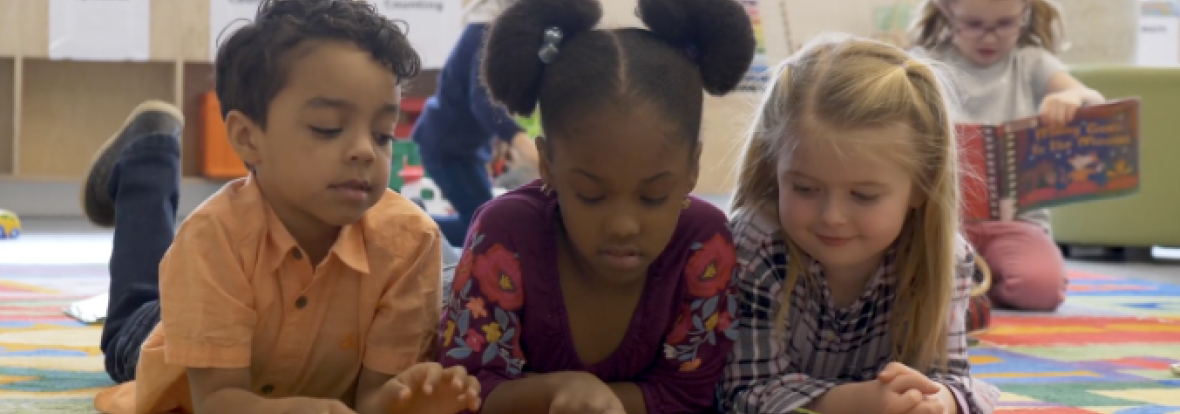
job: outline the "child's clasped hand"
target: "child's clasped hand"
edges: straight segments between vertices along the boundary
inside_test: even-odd
[[[550,403],[549,414],[626,414],[621,401],[608,385],[593,375],[583,372],[567,372],[569,373],[550,374],[552,379],[560,384]]]
[[[882,398],[884,405],[884,414],[942,414],[946,413],[946,408],[938,396],[942,389],[941,385],[931,380],[923,374],[901,363],[891,362],[878,374],[878,380],[881,384]]]
[[[391,414],[455,414],[465,410],[476,411],[480,408],[480,384],[476,378],[468,375],[464,367],[456,366],[444,368],[437,363],[417,363],[387,382],[380,391],[381,400],[388,401],[386,411]]]

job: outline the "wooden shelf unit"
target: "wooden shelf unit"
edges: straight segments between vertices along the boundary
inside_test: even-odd
[[[182,175],[187,179],[202,179],[198,125],[199,96],[213,88],[213,71],[210,54],[209,0],[151,0],[150,55],[148,61],[77,61],[49,59],[48,0],[0,0],[0,182],[7,180],[65,182],[81,181],[96,150],[122,125],[133,108],[144,100],[154,99],[172,103],[185,113],[187,121],[182,140]],[[419,78],[407,83],[402,95],[407,98],[422,97],[433,93],[437,71],[424,71]],[[413,119],[413,114],[404,114],[402,118]]]
[[[18,101],[15,91],[16,86],[15,59],[0,57],[0,175],[10,175],[14,173],[14,169],[17,158],[15,153],[17,149],[15,137],[17,133],[17,127],[15,118]]]
[[[18,105],[20,110],[16,175],[63,177],[81,177],[85,172],[94,153],[124,122],[131,109],[145,100],[154,99],[176,102],[174,90],[174,64],[154,62],[141,63],[105,62],[62,62],[39,59],[24,59],[23,65],[22,91]]]
[[[0,175],[21,178],[81,178],[95,152],[124,122],[132,109],[145,100],[153,99],[172,103],[182,108],[186,107],[184,63],[179,61],[117,62],[57,61],[40,57],[0,56]],[[186,134],[184,138],[186,154],[198,144],[196,135]],[[186,157],[186,172],[193,171],[187,163],[196,161]]]
[[[155,99],[172,103],[187,111],[197,88],[212,86],[208,60],[208,0],[151,0],[150,55],[148,61],[89,61],[53,60],[49,58],[48,0],[0,0],[0,179],[67,181],[81,179],[95,151],[122,125],[133,108],[144,100]],[[184,151],[183,169],[185,177],[198,177],[197,136],[186,130],[183,147]]]

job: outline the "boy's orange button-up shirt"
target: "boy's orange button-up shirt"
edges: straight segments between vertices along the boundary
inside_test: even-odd
[[[171,412],[194,412],[186,372],[186,368],[250,368],[253,392],[269,397],[300,396],[353,400],[361,367],[394,376],[417,361],[432,359],[441,307],[441,237],[436,224],[419,207],[391,190],[355,224],[344,227],[327,257],[319,264],[311,263],[262,197],[256,183],[249,177],[230,183],[194,211],[180,227],[171,247],[160,264],[161,320],[144,343],[137,367],[137,380],[104,390],[95,397],[96,409],[108,414],[153,414]]]

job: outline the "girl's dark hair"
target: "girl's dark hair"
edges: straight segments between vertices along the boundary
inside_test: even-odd
[[[699,137],[703,99],[702,89],[714,95],[722,95],[734,89],[743,78],[753,58],[755,43],[752,25],[743,7],[734,0],[639,0],[637,13],[650,30],[630,28],[606,30],[592,30],[602,16],[601,6],[597,0],[520,0],[505,10],[493,24],[483,50],[482,77],[490,95],[514,114],[529,115],[540,106],[542,127],[548,135],[560,131],[579,115],[606,105],[633,107],[636,100],[653,106],[696,142]],[[555,59],[546,65],[539,57],[546,29],[557,27],[563,34]]]
[[[285,84],[292,60],[291,50],[306,41],[321,40],[349,42],[372,55],[375,60],[389,69],[400,81],[416,76],[420,68],[420,58],[407,39],[405,30],[399,23],[384,16],[369,1],[332,0],[263,0],[259,6],[254,21],[234,31],[222,45],[215,58],[215,90],[220,103],[223,117],[233,110],[239,111],[265,129],[268,106]]]

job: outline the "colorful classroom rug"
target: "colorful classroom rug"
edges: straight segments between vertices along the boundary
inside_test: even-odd
[[[1180,286],[1076,272],[1072,273],[1071,296],[1063,311],[1050,315],[996,315],[993,328],[978,336],[982,344],[971,351],[975,374],[1000,386],[1004,391],[999,414],[1180,414],[1180,379],[1168,372],[1170,363],[1180,362]],[[77,414],[94,412],[90,399],[96,391],[111,384],[104,371],[98,345],[100,328],[84,326],[62,315],[61,311],[68,303],[106,291],[106,266],[101,264],[39,265],[0,263],[0,413]]]
[[[107,289],[107,266],[98,264],[45,265],[0,264],[0,413],[76,414],[81,413],[94,413],[92,398],[97,391],[112,384],[103,367],[102,355],[98,347],[101,329],[95,326],[86,326],[64,315],[61,310],[71,302],[92,296]]]
[[[999,386],[1003,391],[999,414],[1157,414],[1180,413],[1180,379],[1170,372],[1170,364],[1180,362],[1180,286],[1079,272],[1071,272],[1070,296],[1062,313],[1026,315],[1002,314],[993,318],[993,328],[977,336],[982,344],[972,350],[973,373]]]

